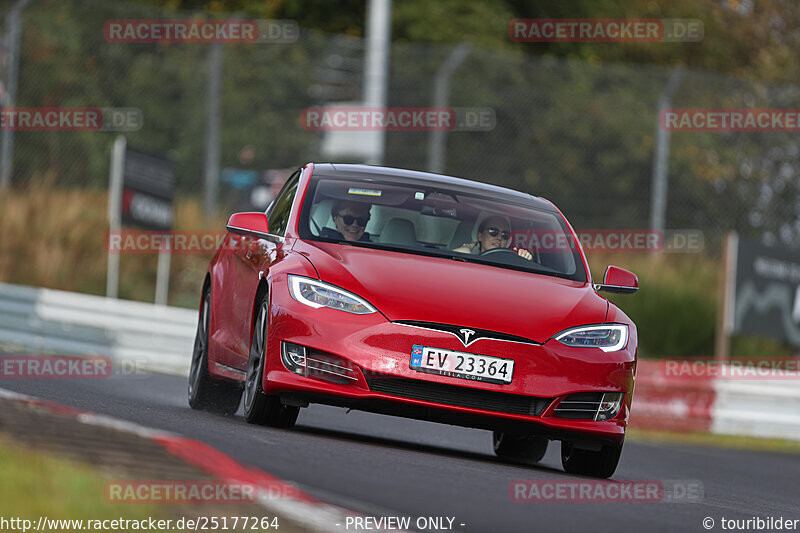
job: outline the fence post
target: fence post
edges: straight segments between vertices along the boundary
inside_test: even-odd
[[[223,58],[223,43],[216,43],[211,45],[209,52],[208,65],[205,153],[205,186],[204,209],[206,217],[211,217],[216,209],[220,168],[221,91]]]
[[[730,356],[730,338],[733,331],[735,304],[736,273],[738,252],[738,233],[732,232],[726,235],[724,239],[722,258],[722,275],[719,284],[717,322],[715,340],[715,360],[728,360]]]
[[[367,7],[365,62],[363,97],[365,108],[386,108],[389,71],[389,63],[391,24],[391,0],[368,0]],[[376,148],[376,153],[370,155],[366,162],[370,164],[382,165],[384,161],[385,145],[385,130],[380,129],[370,133],[377,137]]]
[[[8,67],[8,81],[6,89],[6,98],[2,108],[8,107],[12,108],[16,106],[16,98],[21,40],[22,11],[33,0],[18,0],[6,17],[9,62]],[[3,130],[0,142],[0,188],[4,189],[10,187],[13,168],[13,148],[14,132],[12,128]]]
[[[109,217],[109,232],[107,241],[107,261],[106,298],[118,298],[120,256],[121,250],[112,253],[110,243],[113,235],[120,235],[121,227],[121,203],[123,183],[123,179],[127,141],[125,136],[119,135],[113,145],[110,169],[108,213]]]
[[[449,103],[450,79],[455,70],[460,66],[470,53],[470,44],[462,43],[453,50],[437,71],[435,78],[433,109],[447,107]],[[434,173],[442,173],[445,169],[445,154],[446,148],[445,141],[446,131],[435,129],[429,135],[427,170]]]
[[[672,72],[659,100],[659,111],[656,119],[655,136],[655,145],[652,176],[651,195],[651,230],[663,234],[665,225],[667,198],[668,174],[671,132],[665,130],[661,127],[660,120],[662,113],[671,107],[673,98],[682,81],[685,72],[683,67],[678,67]]]

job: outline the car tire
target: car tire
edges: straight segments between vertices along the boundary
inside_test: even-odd
[[[250,423],[279,428],[290,428],[294,426],[299,413],[299,407],[282,405],[279,397],[265,393],[262,386],[265,364],[265,359],[267,339],[268,301],[266,295],[259,304],[252,336],[248,366],[244,388],[244,408],[246,420]]]
[[[503,432],[494,431],[493,438],[493,442],[495,454],[500,458],[506,461],[524,464],[536,464],[543,458],[546,452],[549,442],[548,438],[531,435],[514,435]]]
[[[191,363],[188,385],[188,403],[194,409],[203,410],[228,415],[236,414],[241,399],[242,391],[241,385],[212,380],[208,370],[208,343],[210,316],[210,289],[204,289]]]
[[[563,468],[566,472],[576,474],[589,476],[599,478],[608,478],[612,476],[616,469],[620,458],[622,447],[622,442],[619,445],[604,443],[599,451],[587,450],[576,448],[569,441],[562,441],[561,448],[561,455]]]

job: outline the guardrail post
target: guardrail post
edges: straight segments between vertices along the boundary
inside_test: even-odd
[[[109,196],[108,212],[109,216],[109,234],[106,240],[108,261],[107,272],[106,297],[113,298],[118,298],[120,250],[112,253],[110,244],[112,235],[117,234],[121,231],[121,207],[122,185],[127,138],[121,135],[117,137],[113,145],[110,169]]]

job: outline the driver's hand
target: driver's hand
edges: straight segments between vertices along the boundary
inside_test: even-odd
[[[528,250],[524,249],[520,249],[514,248],[514,250],[516,250],[518,255],[523,258],[528,260],[532,260],[532,255]]]
[[[468,253],[472,253],[478,244],[478,240],[473,242],[463,243],[462,245],[454,250],[455,251],[463,252]]]

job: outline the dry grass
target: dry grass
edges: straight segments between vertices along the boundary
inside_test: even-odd
[[[108,230],[107,207],[107,192],[103,190],[57,188],[46,180],[31,180],[27,187],[3,192],[0,196],[0,281],[104,295],[107,264],[106,237]],[[157,255],[123,254],[120,261],[120,298],[149,301],[154,299]],[[171,263],[170,304],[195,307],[200,284],[211,254],[198,255],[174,255]],[[175,204],[177,230],[224,230],[225,216],[209,221],[203,217],[199,200],[192,198],[177,198]]]

